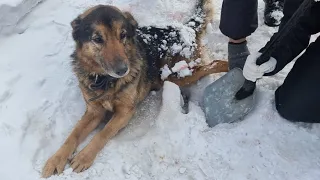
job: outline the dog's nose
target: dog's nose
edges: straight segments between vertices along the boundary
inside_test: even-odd
[[[115,73],[120,76],[122,76],[126,74],[128,70],[128,66],[124,63],[121,63],[117,65],[116,72]]]

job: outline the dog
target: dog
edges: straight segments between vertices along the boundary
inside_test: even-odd
[[[195,40],[188,44],[181,41],[181,28],[170,26],[163,28],[153,27],[139,27],[137,22],[129,12],[123,12],[116,7],[107,5],[98,5],[91,8],[82,13],[71,22],[73,39],[75,43],[75,50],[71,56],[73,70],[79,82],[79,86],[86,104],[86,110],[83,116],[77,123],[71,133],[60,148],[46,163],[42,172],[42,177],[46,178],[63,172],[68,160],[73,154],[81,142],[105,119],[107,114],[112,112],[112,116],[102,130],[95,135],[88,145],[75,156],[70,162],[74,172],[79,173],[89,168],[93,163],[97,155],[110,139],[126,126],[134,114],[138,106],[152,90],[159,90],[165,80],[173,82],[182,87],[192,84],[201,78],[212,73],[227,72],[229,67],[227,61],[218,60],[206,65],[199,63],[192,70],[192,75],[183,77],[175,72],[171,74],[165,79],[161,79],[162,72],[164,66],[172,67],[183,60],[189,63],[196,59],[201,59],[204,54],[201,49],[201,38],[205,32],[207,25],[212,19],[212,5],[210,0],[198,0],[194,14],[185,25],[195,34]],[[192,52],[192,54],[185,53]]]

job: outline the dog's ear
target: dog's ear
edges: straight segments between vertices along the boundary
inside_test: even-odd
[[[82,27],[81,29],[82,20],[80,16],[79,16],[76,18],[70,23],[72,28],[72,35],[73,39],[77,42],[80,42],[81,40],[81,33],[82,29],[81,31]]]
[[[81,19],[79,15],[77,18],[76,18],[70,23],[72,28],[73,28],[73,30],[77,29],[81,22]]]
[[[78,17],[77,17],[70,23],[73,30],[72,33],[73,39],[78,42],[80,37],[80,29],[81,19],[79,15]]]
[[[127,29],[128,35],[129,37],[133,37],[135,34],[136,30],[138,26],[138,23],[137,22],[131,14],[132,13],[126,12],[124,12],[124,16],[125,16],[128,23],[128,31]]]

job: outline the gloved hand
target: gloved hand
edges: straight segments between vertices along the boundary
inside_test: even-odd
[[[266,73],[272,72],[275,68],[277,63],[277,61],[275,58],[271,57],[268,61],[264,63],[259,66],[256,63],[257,59],[261,56],[262,53],[258,52],[256,52],[251,54],[247,57],[243,70],[243,74],[246,79],[251,81],[254,82],[258,79],[264,77],[262,76]]]

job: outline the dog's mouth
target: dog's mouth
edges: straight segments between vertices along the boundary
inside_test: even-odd
[[[122,72],[123,71],[119,72],[121,71],[116,71],[110,70],[108,71],[107,69],[106,74],[107,74],[112,77],[115,78],[119,78],[117,79],[122,78],[129,74],[129,70],[130,72],[129,67],[127,70]]]

